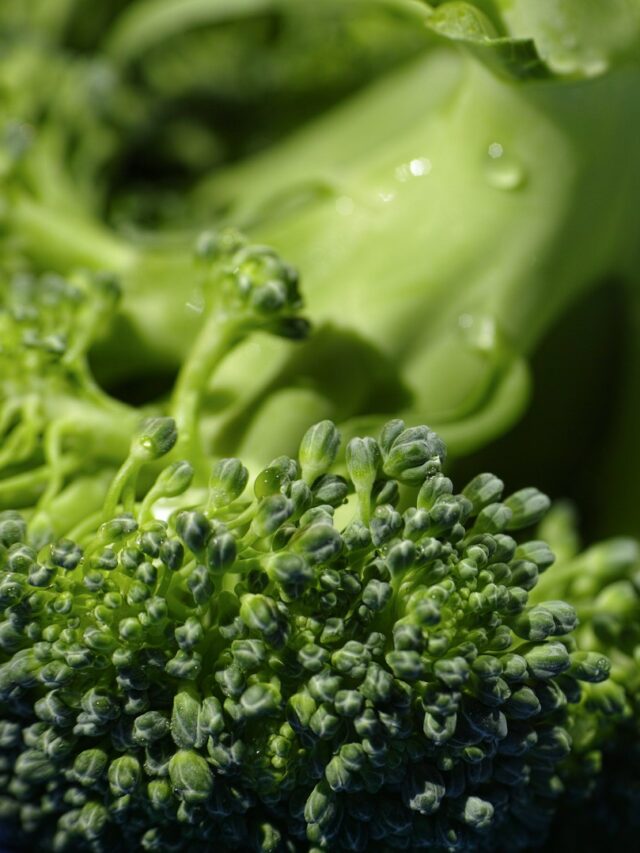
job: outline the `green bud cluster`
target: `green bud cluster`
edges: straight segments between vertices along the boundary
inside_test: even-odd
[[[274,250],[267,246],[249,244],[243,236],[234,229],[229,228],[214,232],[203,232],[196,243],[196,253],[205,271],[204,280],[204,290],[206,295],[210,279],[215,282],[216,320],[224,324],[228,319],[240,330],[264,329],[272,334],[296,340],[303,338],[309,333],[309,322],[298,315],[303,303],[299,289],[298,274],[295,268],[283,261]]]
[[[68,279],[52,274],[38,276],[26,273],[15,273],[0,282],[0,454],[0,469],[25,462],[37,454],[39,438],[51,414],[46,407],[53,396],[79,397],[78,388],[88,393],[84,359],[89,347],[104,329],[115,310],[119,297],[119,290],[114,280],[106,275],[84,274]],[[42,391],[46,386],[46,400]]]
[[[108,396],[95,382],[86,359],[90,347],[104,335],[117,309],[121,291],[111,275],[85,272],[68,276],[10,271],[0,275],[0,509],[38,506],[41,528],[57,527],[55,516],[60,513],[78,519],[100,507],[113,469],[125,454],[132,430],[140,419],[140,412]],[[57,511],[52,502],[70,485]]]
[[[330,471],[338,456],[340,435],[327,420],[311,428],[302,441],[299,458],[278,457],[249,484],[248,470],[235,458],[214,464],[207,494],[194,501],[189,463],[170,463],[140,502],[130,497],[130,471],[170,450],[177,438],[172,420],[159,417],[143,423],[111,491],[109,516],[63,539],[44,541],[16,511],[0,515],[0,818],[20,842],[42,850],[259,851],[518,850],[543,835],[563,787],[557,768],[571,748],[568,704],[580,700],[581,683],[605,680],[609,664],[600,652],[574,651],[575,610],[559,600],[529,602],[530,593],[554,559],[547,546],[520,533],[543,515],[549,501],[529,488],[502,500],[502,483],[490,474],[477,477],[459,493],[442,471],[446,448],[431,430],[391,421],[378,439],[354,438],[345,449],[348,479]],[[410,504],[400,504],[400,485],[414,488]],[[158,498],[169,498],[171,509],[160,517]]]
[[[638,787],[640,776],[640,577],[640,552],[636,540],[623,538],[609,539],[579,553],[571,515],[565,507],[557,506],[545,520],[539,532],[554,542],[561,557],[554,571],[545,576],[533,594],[536,600],[555,594],[571,602],[581,621],[574,635],[574,665],[582,671],[593,670],[595,657],[606,655],[611,659],[610,679],[605,682],[586,685],[579,702],[572,707],[569,724],[575,748],[562,770],[567,792],[554,832],[561,845],[563,823],[580,826],[579,838],[587,845],[632,846],[640,824],[640,793]]]

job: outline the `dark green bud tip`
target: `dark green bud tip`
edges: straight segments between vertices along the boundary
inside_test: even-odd
[[[25,521],[19,513],[12,511],[5,511],[0,513],[0,543],[8,548],[17,543],[22,542],[26,539],[27,526]]]
[[[199,564],[194,567],[187,580],[187,586],[191,592],[195,603],[198,605],[204,605],[210,600],[215,590],[212,578],[206,566]]]
[[[339,448],[341,438],[336,426],[329,420],[324,420],[311,427],[305,434],[300,445],[298,456],[302,470],[302,475],[307,484],[312,485],[317,478],[328,471],[334,462]]]
[[[451,480],[440,473],[427,478],[424,482],[418,494],[416,504],[418,509],[431,510],[438,498],[446,495],[451,495],[453,490],[453,484]]]
[[[136,743],[146,746],[161,740],[169,732],[170,728],[169,720],[164,713],[157,711],[149,711],[140,715],[134,720],[133,731],[133,738]]]
[[[181,542],[177,540],[167,540],[160,545],[159,558],[163,564],[173,571],[177,570],[182,564],[184,556],[184,548]]]
[[[446,791],[444,781],[437,770],[425,770],[415,774],[412,779],[405,783],[402,790],[403,800],[405,804],[409,809],[422,815],[430,815],[437,811]]]
[[[11,547],[8,554],[7,561],[7,567],[9,571],[19,573],[28,572],[37,566],[37,555],[35,550],[29,546],[19,543]]]
[[[183,625],[177,627],[174,632],[175,639],[181,649],[187,651],[191,651],[204,638],[204,630],[200,622],[192,616],[187,618]]]
[[[54,565],[71,572],[76,567],[82,558],[82,551],[77,544],[69,539],[62,539],[51,547],[51,561]]]
[[[323,827],[329,827],[337,820],[339,815],[337,801],[327,782],[323,781],[316,786],[307,799],[304,811],[304,817],[308,824]]]
[[[203,513],[195,511],[184,511],[177,516],[176,523],[176,530],[180,538],[184,543],[194,554],[198,554],[203,551],[208,540],[211,534],[211,524]]]
[[[245,466],[237,458],[220,459],[215,463],[212,469],[209,481],[209,504],[215,510],[223,509],[239,497],[247,485],[249,474]]]
[[[544,680],[551,679],[568,669],[571,665],[569,654],[565,646],[558,642],[554,643],[545,643],[534,647],[524,655],[530,673],[536,678]]]
[[[413,564],[416,557],[416,547],[411,540],[403,540],[390,547],[386,560],[392,575],[400,574],[410,568]]]
[[[272,325],[271,330],[275,335],[294,341],[304,340],[309,334],[311,329],[311,325],[307,319],[302,317],[281,317]]]
[[[194,470],[189,462],[185,460],[181,460],[173,463],[164,469],[159,475],[153,488],[166,497],[173,497],[183,494],[190,486],[192,482],[194,474]]]
[[[136,789],[140,781],[142,771],[138,761],[134,756],[125,755],[114,760],[109,767],[108,774],[109,785],[114,796],[121,796],[125,794],[133,793]]]
[[[336,508],[342,505],[348,496],[349,488],[345,480],[341,477],[337,475],[325,474],[317,479],[313,485],[313,499],[316,504],[326,504]]]
[[[126,514],[122,514],[103,523],[98,530],[98,536],[101,541],[105,543],[113,542],[124,538],[137,530],[138,524],[132,515]]]
[[[547,543],[539,540],[533,540],[519,545],[515,553],[517,558],[531,562],[535,564],[540,572],[544,571],[552,565],[555,561],[555,556]]]
[[[177,440],[177,427],[173,418],[165,417],[151,417],[143,421],[134,439],[132,451],[148,460],[159,458],[171,451]]]
[[[213,788],[213,775],[208,763],[204,758],[194,751],[190,750],[178,750],[171,759],[168,766],[170,780],[174,790],[181,799],[190,804],[197,804],[205,801],[209,796]]]
[[[463,494],[471,503],[473,507],[473,512],[476,514],[487,505],[494,503],[499,502],[503,492],[504,484],[499,478],[490,473],[484,473],[478,475],[471,480],[463,490]]]
[[[550,601],[535,606],[518,616],[513,625],[515,633],[522,638],[534,641],[541,641],[550,636],[562,636],[571,632],[577,626],[577,616],[573,607],[561,601]]]
[[[504,503],[512,511],[512,516],[507,526],[508,530],[516,530],[536,524],[543,518],[550,506],[550,499],[537,489],[531,487],[522,489],[510,496]]]
[[[77,826],[81,833],[90,841],[98,839],[105,830],[109,821],[109,815],[105,806],[97,802],[92,801],[85,803],[80,812]]]
[[[356,519],[343,531],[342,536],[345,548],[349,551],[360,551],[369,547],[371,543],[371,535],[368,527]]]
[[[312,568],[302,555],[293,553],[282,552],[275,555],[270,559],[267,570],[270,577],[281,586],[286,595],[295,598],[302,594],[313,579],[314,573]]]
[[[491,503],[486,506],[480,511],[478,515],[472,531],[473,535],[486,534],[494,535],[502,532],[509,527],[512,517],[512,510],[504,504],[500,503]]]
[[[608,677],[611,669],[611,663],[604,655],[594,652],[579,651],[571,653],[571,667],[570,672],[577,680],[593,683],[605,682]]]
[[[231,568],[235,562],[237,551],[236,541],[232,534],[228,532],[223,532],[218,535],[211,536],[207,544],[207,564],[210,569],[215,572],[224,572]]]
[[[380,448],[374,438],[368,437],[351,439],[346,448],[346,462],[349,475],[356,489],[371,490],[378,474],[381,460]]]
[[[491,803],[476,796],[468,796],[464,801],[459,813],[459,819],[463,821],[466,825],[477,831],[482,832],[490,827],[494,816],[494,807]]]
[[[393,421],[382,430],[381,442],[384,446],[384,460],[383,469],[386,474],[400,482],[412,485],[420,485],[429,474],[436,474],[446,457],[446,447],[437,434],[425,426],[415,427],[399,430],[399,425],[403,422]]]
[[[76,758],[73,765],[73,776],[75,780],[81,784],[89,787],[97,783],[105,773],[108,765],[108,756],[102,749],[88,749],[79,753]]]
[[[174,696],[171,723],[171,735],[177,746],[182,749],[190,749],[196,745],[198,738],[198,721],[200,709],[200,702],[188,691],[181,691]]]
[[[255,517],[251,525],[251,530],[258,538],[262,538],[275,532],[293,513],[294,508],[291,501],[281,494],[275,494],[262,499],[260,503]]]
[[[319,522],[301,530],[292,537],[289,544],[292,549],[305,557],[307,561],[313,565],[328,563],[338,556],[342,549],[342,540],[339,533],[333,526]]]
[[[274,685],[267,683],[258,683],[252,685],[244,692],[240,698],[240,705],[243,713],[246,718],[256,718],[271,715],[277,711],[282,701],[280,692]]]
[[[250,629],[266,635],[272,634],[277,630],[278,624],[278,612],[274,600],[266,596],[258,594],[247,594],[243,596],[240,611],[240,617],[246,626]]]

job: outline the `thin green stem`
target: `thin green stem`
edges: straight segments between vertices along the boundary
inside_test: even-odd
[[[171,412],[178,426],[179,444],[188,450],[187,458],[196,458],[201,454],[198,432],[198,419],[202,398],[208,387],[212,373],[242,336],[238,323],[222,318],[215,312],[211,312],[200,332],[179,374],[171,403]]]
[[[0,481],[0,507],[10,508],[14,509],[31,505],[35,502],[45,488],[51,475],[49,465],[43,465],[37,468],[21,473]],[[65,468],[65,474],[78,469],[81,463],[74,457],[69,456]]]
[[[371,494],[369,488],[361,489],[356,488],[356,494],[360,518],[363,524],[368,525],[371,518]]]
[[[104,509],[101,509],[84,519],[67,534],[67,538],[75,542],[80,543],[84,537],[94,532],[99,527],[103,520],[104,516]]]
[[[248,506],[238,515],[234,518],[227,520],[223,518],[226,527],[231,530],[240,527],[246,524],[250,524],[253,519],[254,518],[258,508],[258,502],[254,501]]]
[[[85,217],[76,217],[53,210],[22,195],[11,207],[12,228],[19,233],[34,258],[45,266],[54,268],[62,272],[84,267],[96,270],[108,270],[119,275],[131,267],[137,256],[137,252],[97,222],[92,222]]]
[[[107,520],[115,515],[117,507],[124,493],[126,498],[126,492],[134,480],[144,461],[135,455],[130,455],[125,461],[114,478],[105,499],[104,507],[102,515],[105,520]],[[130,496],[126,503],[131,504]]]

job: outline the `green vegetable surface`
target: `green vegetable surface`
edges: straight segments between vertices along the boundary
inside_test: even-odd
[[[13,851],[254,851],[264,853],[409,850],[478,851],[632,848],[640,786],[640,581],[639,536],[640,324],[640,0],[446,0],[4,0],[0,5],[0,844]],[[532,481],[582,511],[583,551],[571,509],[524,485]]]
[[[300,849],[329,850],[446,849],[523,849],[546,829],[562,786],[556,768],[571,748],[567,700],[579,701],[580,683],[605,680],[610,664],[599,652],[574,651],[575,610],[558,599],[528,606],[528,595],[554,558],[547,546],[518,533],[544,515],[549,500],[534,489],[520,490],[501,502],[503,483],[494,475],[479,475],[458,494],[440,469],[446,452],[440,438],[426,427],[408,428],[398,419],[386,424],[379,438],[353,438],[346,447],[346,478],[330,473],[341,439],[331,421],[322,421],[305,433],[297,459],[280,456],[258,475],[247,493],[248,471],[237,458],[217,461],[203,496],[189,490],[194,472],[188,461],[177,461],[162,470],[140,502],[134,502],[134,482],[141,467],[171,451],[179,439],[173,419],[151,417],[138,428],[127,459],[114,479],[101,514],[78,525],[57,519],[64,536],[44,545],[18,512],[5,512],[0,519],[3,567],[0,595],[5,620],[0,625],[3,789],[0,801],[5,825],[23,841],[37,837],[40,850],[108,850],[117,845],[149,850],[265,850]],[[404,486],[420,488],[403,513],[396,507]],[[166,505],[166,522],[154,517],[157,504]]]

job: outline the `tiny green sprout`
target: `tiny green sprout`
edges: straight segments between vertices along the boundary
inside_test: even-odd
[[[156,459],[167,454],[174,446],[177,440],[176,422],[171,417],[153,417],[145,420],[141,425],[138,432],[133,441],[131,451],[133,455],[140,456],[146,461]]]
[[[348,473],[354,485],[358,499],[360,512],[360,519],[364,524],[368,524],[371,514],[371,491],[376,480],[381,462],[380,448],[374,438],[368,437],[363,438],[353,438],[346,447],[346,458]]]
[[[169,762],[168,767],[170,780],[176,795],[187,804],[197,804],[206,801],[212,790],[214,782],[211,768],[204,758],[195,751],[182,749],[174,753]]]
[[[311,486],[319,476],[327,473],[335,461],[340,443],[340,435],[335,425],[328,419],[315,425],[306,432],[301,442],[299,450],[299,457],[302,470],[302,475],[307,484]]]
[[[222,459],[214,464],[209,480],[209,505],[212,512],[223,509],[241,496],[248,482],[249,472],[239,459]]]

